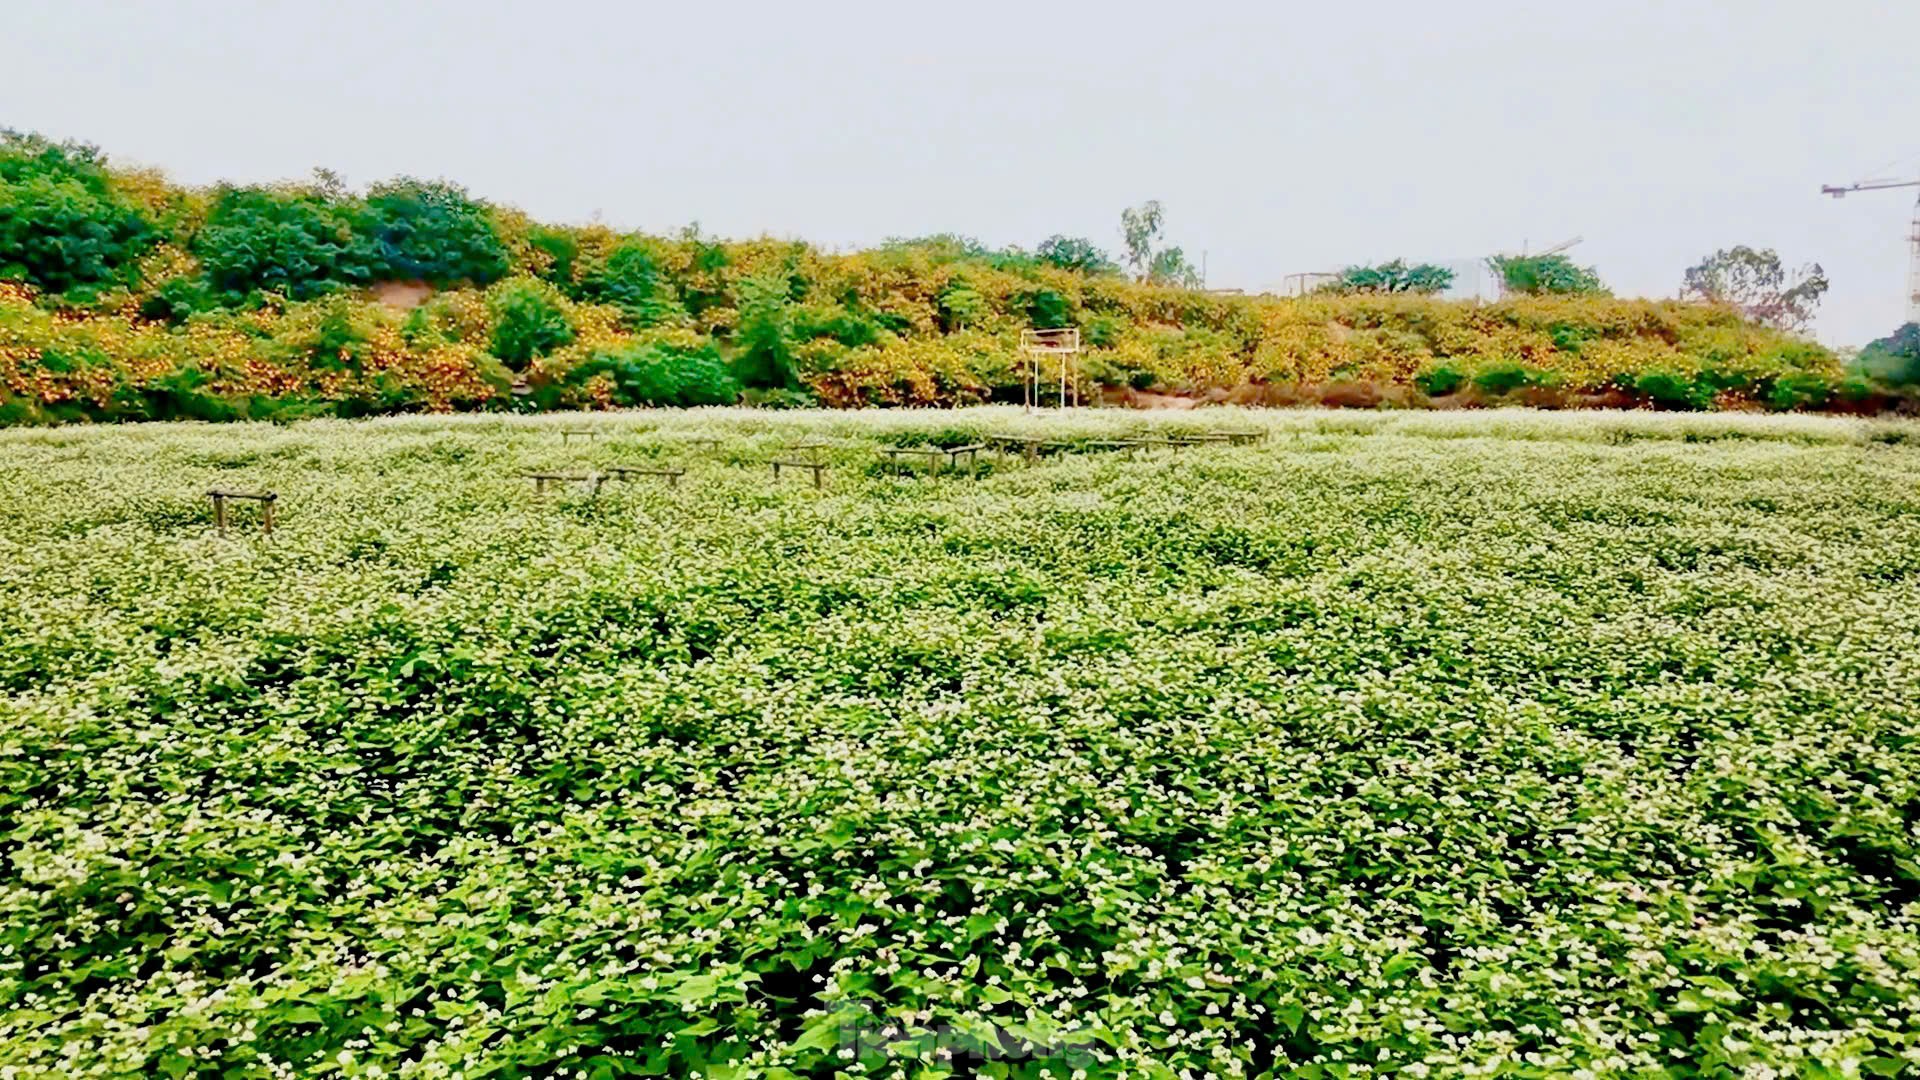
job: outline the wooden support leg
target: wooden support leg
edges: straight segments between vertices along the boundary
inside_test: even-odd
[[[263,504],[263,529],[266,534],[272,535],[274,526],[274,500],[268,499]]]
[[[812,467],[814,486],[817,490],[823,489],[823,474],[824,466],[816,464]]]
[[[216,494],[212,496],[217,531],[224,535],[227,529],[227,521],[226,504],[224,496]]]

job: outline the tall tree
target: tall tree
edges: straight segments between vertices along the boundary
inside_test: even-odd
[[[1057,267],[1090,275],[1116,274],[1119,268],[1106,253],[1089,240],[1056,234],[1043,242],[1036,251],[1038,259]]]
[[[1802,331],[1810,324],[1829,283],[1820,264],[1810,263],[1789,275],[1774,249],[1754,249],[1744,245],[1715,252],[1685,271],[1682,297],[1734,306],[1756,322],[1784,331]]]
[[[1173,285],[1191,288],[1201,285],[1201,277],[1178,246],[1161,247],[1165,211],[1157,200],[1150,200],[1140,206],[1123,210],[1121,228],[1126,250],[1126,262],[1138,280],[1152,284]]]

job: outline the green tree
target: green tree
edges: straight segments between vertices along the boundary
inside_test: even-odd
[[[135,260],[159,238],[137,209],[116,192],[103,159],[96,148],[78,143],[55,143],[36,135],[0,129],[0,278],[22,279],[52,294],[130,276]]]
[[[669,406],[682,407],[732,404],[739,399],[740,386],[711,342],[694,349],[678,349],[659,344],[637,345],[597,352],[590,360],[568,373],[568,381],[579,385],[596,375],[605,375],[612,382],[614,403],[631,406]]]
[[[739,320],[735,333],[735,370],[742,385],[757,389],[798,389],[800,381],[792,348],[790,282],[785,270],[771,269],[741,280],[737,288]]]
[[[1179,246],[1161,247],[1165,211],[1157,200],[1150,200],[1140,206],[1123,210],[1121,228],[1126,250],[1126,261],[1138,280],[1152,284],[1173,285],[1192,288],[1201,285],[1200,276]]]
[[[1862,349],[1854,365],[1868,376],[1896,385],[1906,386],[1920,385],[1920,323],[1908,323],[1886,338],[1878,339]]]
[[[672,282],[660,268],[652,251],[640,240],[627,240],[615,247],[603,264],[586,272],[578,289],[583,299],[618,307],[633,326],[644,327],[679,322],[687,314],[676,296]]]
[[[535,224],[529,228],[527,242],[534,250],[544,253],[550,262],[542,276],[565,290],[575,289],[574,267],[579,254],[577,241],[571,230],[564,227],[551,227]]]
[[[1374,265],[1347,266],[1335,280],[1322,287],[1327,291],[1342,293],[1399,293],[1432,294],[1443,292],[1452,285],[1455,275],[1453,270],[1432,264],[1409,265],[1401,258]]]
[[[362,207],[358,229],[371,249],[374,274],[387,279],[422,280],[438,285],[469,282],[485,286],[505,275],[509,266],[508,250],[494,229],[486,207],[470,198],[464,189],[450,183],[402,178],[372,187]]]
[[[1089,275],[1109,275],[1118,273],[1120,268],[1107,253],[1086,238],[1073,238],[1057,234],[1040,243],[1036,253],[1038,260],[1056,267]]]
[[[966,278],[956,274],[946,285],[936,299],[942,330],[951,332],[976,323],[985,317],[990,311],[990,305],[984,296],[976,290]]]
[[[295,300],[311,299],[344,285],[358,285],[370,282],[377,257],[355,228],[359,209],[352,201],[319,187],[223,187],[218,191],[204,227],[195,236],[190,247],[200,259],[211,287],[231,300],[259,291],[279,293]]]
[[[1717,251],[1685,271],[1682,297],[1736,307],[1749,319],[1782,331],[1800,332],[1810,324],[1829,283],[1820,264],[1809,264],[1790,275],[1773,249],[1754,249],[1744,245]]]
[[[502,282],[489,291],[488,304],[494,323],[490,344],[491,353],[516,371],[524,368],[535,358],[574,341],[574,331],[549,285],[530,279],[522,278]]]
[[[1551,294],[1604,295],[1608,291],[1594,268],[1578,266],[1563,253],[1537,256],[1494,256],[1488,260],[1488,267],[1501,279],[1506,292],[1533,295]]]

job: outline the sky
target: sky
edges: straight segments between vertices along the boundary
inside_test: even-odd
[[[1815,329],[1830,344],[1864,344],[1902,322],[1915,188],[1825,199],[1821,184],[1920,172],[1920,4],[1909,0],[1678,0],[1239,3],[722,3],[279,0],[101,2],[97,0],[6,0],[0,124],[100,144],[116,162],[156,166],[186,184],[297,178],[325,165],[359,185],[400,174],[444,178],[541,218],[666,232],[696,221],[711,235],[796,237],[839,249],[940,231],[1030,247],[1058,232],[1120,248],[1119,211],[1153,197],[1166,207],[1167,232],[1220,288],[1279,289],[1287,275],[1389,258],[1464,260],[1584,238],[1570,253],[1624,295],[1673,296],[1687,266],[1720,247],[1774,247],[1789,264],[1820,262],[1833,283]]]

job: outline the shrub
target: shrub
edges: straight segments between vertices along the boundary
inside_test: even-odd
[[[740,321],[736,331],[737,354],[735,369],[742,386],[760,389],[771,388],[798,389],[800,382],[791,339],[789,285],[785,273],[765,273],[742,280],[739,286]]]
[[[531,248],[546,257],[546,269],[541,273],[544,278],[564,288],[570,288],[575,284],[574,269],[579,252],[578,244],[570,229],[532,225],[527,229],[526,242]]]
[[[1487,264],[1502,281],[1506,290],[1512,293],[1535,295],[1555,294],[1600,295],[1607,291],[1595,270],[1589,267],[1580,267],[1564,254],[1535,256],[1493,256]]]
[[[524,369],[533,359],[574,341],[574,331],[550,286],[530,279],[513,279],[496,286],[488,293],[488,308],[493,320],[489,351],[515,371]]]
[[[625,406],[695,406],[732,404],[739,399],[740,387],[717,350],[712,344],[689,350],[674,349],[659,343],[598,352],[588,362],[569,372],[568,381],[577,385],[597,376],[606,376],[614,386],[613,403]]]
[[[125,406],[136,412],[139,419],[217,421],[232,420],[240,414],[236,405],[209,390],[209,377],[198,368],[189,366],[175,370],[152,380],[137,390],[126,388]]]
[[[1074,326],[1072,312],[1067,299],[1060,293],[1048,287],[1029,291],[1020,297],[1020,305],[1032,326],[1038,329],[1053,329]]]
[[[759,388],[744,391],[741,402],[752,407],[770,409],[803,409],[815,407],[820,403],[811,392],[800,388]]]
[[[205,226],[194,237],[191,248],[203,265],[210,287],[233,303],[256,291],[277,293],[295,300],[310,299],[347,284],[367,284],[379,257],[355,231],[355,207],[327,191],[311,188],[226,187],[217,192]]]
[[[1121,269],[1106,252],[1087,239],[1068,237],[1056,234],[1040,244],[1035,255],[1041,262],[1062,269],[1086,275],[1117,275]]]
[[[404,178],[373,187],[361,208],[358,229],[370,247],[374,274],[388,279],[421,280],[440,285],[466,281],[485,286],[507,274],[508,251],[494,229],[485,208],[452,183]]]
[[[1768,406],[1777,410],[1811,409],[1824,405],[1832,393],[1833,387],[1831,380],[1820,374],[1800,372],[1784,375],[1775,380],[1766,396]]]
[[[939,294],[938,303],[941,330],[951,333],[979,322],[988,313],[989,307],[987,300],[966,278],[955,275]]]
[[[1536,383],[1536,379],[1533,373],[1521,365],[1508,363],[1486,368],[1474,376],[1473,383],[1479,389],[1492,395],[1502,395]]]
[[[629,325],[639,328],[675,323],[684,319],[686,313],[652,253],[639,241],[626,241],[617,246],[606,258],[603,264],[587,272],[580,283],[580,296],[592,302],[608,304],[620,309]]]
[[[1660,408],[1691,410],[1704,409],[1711,405],[1715,389],[1712,385],[1669,371],[1655,370],[1640,374],[1633,379],[1630,388]]]
[[[97,149],[77,143],[59,143],[11,131],[0,131],[0,277],[26,281],[47,292],[58,293],[128,277],[140,254],[159,240],[149,223],[116,191]]]
[[[1397,259],[1381,264],[1346,267],[1336,279],[1323,288],[1338,293],[1399,293],[1432,294],[1443,292],[1451,286],[1455,277],[1454,270],[1431,264],[1407,265],[1404,260]]]
[[[1872,342],[1862,350],[1855,362],[1858,369],[1868,376],[1896,386],[1908,386],[1920,384],[1920,323],[1909,323],[1887,337]]]
[[[872,313],[832,304],[794,305],[790,317],[790,333],[796,341],[828,338],[849,349],[878,343],[889,332]]]
[[[1124,330],[1124,325],[1121,320],[1111,314],[1093,315],[1088,319],[1083,334],[1084,344],[1091,348],[1103,349],[1112,347],[1118,343]]]
[[[141,301],[138,311],[145,318],[180,324],[193,315],[214,310],[222,306],[220,297],[214,293],[202,276],[172,278],[160,285],[158,289]]]
[[[1424,393],[1430,396],[1442,396],[1454,393],[1467,383],[1468,377],[1463,373],[1447,366],[1440,366],[1421,373],[1415,379],[1416,386]]]

